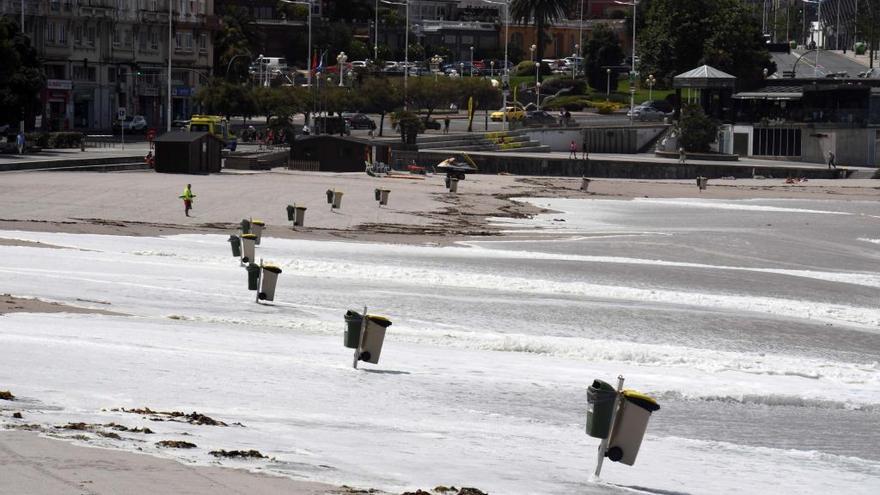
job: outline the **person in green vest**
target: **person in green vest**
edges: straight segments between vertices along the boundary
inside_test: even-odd
[[[187,184],[182,195],[179,197],[184,200],[185,213],[188,218],[189,216],[189,212],[192,208],[193,199],[195,196],[191,190],[191,184]]]

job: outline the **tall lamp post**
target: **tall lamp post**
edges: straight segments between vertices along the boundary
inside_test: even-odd
[[[24,0],[21,0],[21,18],[20,29],[23,37],[25,37],[25,4]],[[20,132],[23,134],[25,130],[25,126],[24,115],[22,115],[22,120],[20,120]]]
[[[648,76],[647,81],[646,81],[649,87],[649,101],[653,101],[652,93],[653,87],[656,82],[656,80],[652,73],[651,75]]]
[[[607,101],[610,97],[610,80],[611,70],[610,68],[606,68],[606,99]]]
[[[572,69],[572,79],[575,79],[578,62],[578,53],[579,45],[575,43],[575,51],[572,55],[573,60]]]
[[[535,65],[535,69],[536,85],[541,83],[540,82],[539,76],[540,70],[541,62],[536,60]]]
[[[615,0],[615,4],[631,6],[633,7],[633,27],[632,50],[631,63],[630,86],[630,115],[633,116],[635,87],[636,71],[635,65],[636,55],[636,37],[637,15],[637,7],[639,0],[633,0],[630,2]]]
[[[340,87],[344,86],[344,78],[343,80],[345,69],[345,64],[347,60],[347,56],[344,52],[340,52],[337,58],[337,67],[339,71],[339,85]]]
[[[378,32],[379,28],[378,19],[378,12],[379,0],[376,0],[375,5],[374,13],[375,17],[374,26],[374,64],[378,59]]]
[[[803,0],[803,2],[808,3],[817,4],[816,29],[816,57],[814,67],[814,78],[818,78],[818,73],[820,46],[820,41],[819,36],[821,32],[821,8],[823,0]]]
[[[404,110],[408,110],[408,84],[409,60],[408,55],[409,41],[408,43],[409,35],[409,0],[402,2],[394,2],[387,0],[381,0],[381,2],[390,5],[405,6],[405,47],[404,82]]]
[[[171,92],[172,68],[172,57],[173,49],[172,45],[173,39],[172,26],[173,6],[173,2],[169,0],[168,5],[168,62],[167,85],[166,118],[166,132],[171,132],[172,100]]]
[[[531,59],[534,63],[535,59],[535,53],[537,46],[534,44],[530,45]]]
[[[473,77],[474,73],[474,46],[470,46],[470,77]]]
[[[540,95],[541,84],[539,81],[536,85],[537,96],[536,101],[537,110],[540,111],[541,107],[541,93]]]
[[[279,0],[283,3],[305,5],[308,7],[307,21],[308,29],[308,37],[306,61],[307,77],[307,85],[310,87],[312,83],[311,57],[312,49],[312,0],[301,0],[297,1],[291,0]]]
[[[490,78],[494,78],[494,73],[495,61],[493,60],[491,61],[490,62]]]
[[[509,130],[509,123],[506,110],[507,102],[507,98],[509,91],[509,70],[508,53],[509,35],[510,13],[510,0],[502,0],[496,1],[486,0],[482,0],[483,2],[493,4],[505,6],[505,11],[504,54],[504,68],[502,74],[502,106],[505,110],[503,113],[503,124],[505,130]]]
[[[437,54],[431,57],[431,64],[432,64],[435,77],[435,81],[437,80],[438,74],[440,71],[440,65],[442,62],[442,57]]]

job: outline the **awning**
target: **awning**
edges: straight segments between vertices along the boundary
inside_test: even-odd
[[[747,100],[759,100],[782,101],[786,101],[799,100],[803,97],[803,93],[799,92],[778,92],[756,91],[754,92],[743,92],[732,95],[734,99]]]

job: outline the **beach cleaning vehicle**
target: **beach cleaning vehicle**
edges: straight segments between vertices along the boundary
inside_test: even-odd
[[[212,115],[192,115],[186,130],[190,132],[208,132],[218,138],[224,143],[224,147],[234,152],[237,146],[237,138],[229,129],[229,125],[226,119],[220,116]]]

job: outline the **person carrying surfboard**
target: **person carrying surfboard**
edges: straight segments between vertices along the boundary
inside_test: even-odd
[[[182,195],[179,197],[184,200],[185,213],[188,218],[189,216],[189,212],[192,208],[193,199],[195,196],[191,190],[191,184],[187,184]]]

